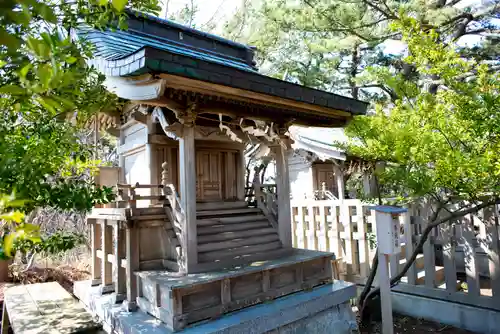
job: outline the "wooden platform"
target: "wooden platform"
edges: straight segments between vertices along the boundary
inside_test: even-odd
[[[333,257],[333,253],[294,249],[288,256],[278,259],[252,263],[247,265],[214,272],[187,275],[183,276],[167,271],[145,271],[137,273],[139,290],[138,304],[141,309],[161,320],[170,328],[175,331],[180,330],[194,323],[204,320],[217,318],[226,313],[230,312],[296,292],[309,289],[332,281],[331,261]]]

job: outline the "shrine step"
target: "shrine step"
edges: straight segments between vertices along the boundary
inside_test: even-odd
[[[163,206],[153,206],[155,207],[139,208],[132,209],[132,216],[136,216],[153,215],[161,215],[165,213],[165,210]]]
[[[201,210],[197,211],[197,215],[198,219],[208,218],[215,217],[236,216],[247,215],[253,215],[257,213],[262,213],[261,209],[255,208],[251,208],[247,207],[245,208],[226,209],[214,210]]]
[[[248,264],[253,263],[265,262],[266,261],[280,259],[289,255],[292,251],[291,249],[279,248],[275,250],[270,250],[263,252],[255,253],[250,255],[221,257],[221,260],[210,262],[202,262],[198,264],[198,271],[202,272],[203,271],[207,272],[215,270],[219,270],[233,266],[239,266]]]
[[[198,236],[198,245],[216,242],[222,242],[230,240],[234,240],[243,238],[259,236],[264,236],[269,234],[276,233],[275,229],[271,227],[263,228],[251,229],[249,230],[231,231],[214,234],[207,234]]]
[[[266,220],[268,219],[261,213],[259,214],[248,215],[229,217],[216,217],[198,220],[197,223],[198,227],[218,225],[225,224],[237,224],[247,222],[252,222]]]
[[[204,235],[217,234],[221,233],[238,231],[255,229],[262,228],[267,228],[271,226],[267,220],[260,220],[262,221],[233,224],[216,224],[209,226],[198,227],[197,232],[198,236]]]
[[[227,250],[234,249],[240,247],[246,246],[257,245],[263,243],[278,241],[279,237],[277,233],[272,229],[266,234],[255,236],[248,236],[236,235],[230,240],[223,241],[209,240],[213,242],[207,242],[203,243],[198,239],[198,252],[201,253],[211,252],[221,250]]]
[[[221,250],[205,252],[199,252],[198,259],[200,263],[207,262],[224,262],[228,260],[238,259],[243,261],[247,257],[253,255],[257,253],[264,253],[268,251],[277,250],[283,247],[279,239],[277,241],[267,242],[260,242],[257,244],[233,248],[229,248]],[[265,256],[261,259],[265,260]]]
[[[197,211],[222,210],[229,209],[237,209],[248,208],[248,206],[247,202],[243,201],[227,201],[225,202],[197,202],[196,207]]]

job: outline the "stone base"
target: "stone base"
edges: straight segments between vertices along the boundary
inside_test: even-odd
[[[333,283],[320,286],[308,291],[299,292],[264,303],[227,314],[217,319],[198,323],[183,330],[182,333],[189,334],[245,334],[271,333],[322,334],[349,334],[358,332],[356,320],[350,306],[350,299],[355,297],[356,288],[353,284],[339,281]],[[141,333],[169,334],[173,333],[167,326],[160,321],[140,310],[136,312],[127,312],[119,305],[114,304],[113,295],[99,295],[99,290],[91,286],[89,281],[75,282],[74,293],[86,306],[91,313],[98,316],[107,332],[130,334]]]

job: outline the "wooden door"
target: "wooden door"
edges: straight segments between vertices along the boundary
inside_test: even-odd
[[[222,182],[221,174],[222,164],[221,153],[216,151],[200,150],[196,152],[197,188],[197,201],[219,201],[223,199]]]
[[[326,189],[332,192],[337,197],[337,186],[335,178],[335,174],[333,170],[333,165],[315,165],[315,190],[322,190],[322,183],[325,181]]]

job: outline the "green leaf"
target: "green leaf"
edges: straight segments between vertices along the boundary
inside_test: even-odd
[[[29,63],[23,67],[20,71],[19,74],[22,80],[26,79],[26,77],[29,71],[33,66],[31,63]]]
[[[22,222],[24,218],[24,214],[18,211],[14,211],[9,213],[0,215],[0,220],[4,220],[10,222],[20,223]]]
[[[108,0],[99,0],[98,4],[101,6],[104,6],[108,4]]]
[[[17,85],[5,85],[0,87],[0,94],[2,93],[6,94],[15,95],[21,95],[26,94],[26,90],[23,88]]]
[[[13,245],[15,240],[17,236],[17,233],[8,233],[3,239],[3,249],[5,254],[9,257],[13,256],[12,255]]]
[[[65,59],[66,63],[71,64],[75,63],[78,59],[78,58],[71,56],[70,56]]]
[[[0,60],[0,68],[2,68],[7,64],[8,64],[6,61]]]
[[[19,47],[21,44],[21,40],[14,35],[8,32],[0,26],[0,45],[4,45],[11,49],[15,49]]]
[[[47,22],[54,23],[54,24],[57,23],[57,17],[52,8],[47,5],[42,3],[38,3],[38,11],[41,17],[47,21]]]
[[[123,11],[128,2],[127,0],[112,0],[112,4],[114,8],[118,11]]]
[[[52,114],[57,114],[57,111],[55,107],[48,101],[52,101],[51,99],[47,97],[42,97],[40,96],[35,99],[40,103],[40,105],[46,109]]]
[[[7,202],[6,206],[10,207],[11,208],[18,208],[22,207],[31,202],[30,200],[25,200],[17,199],[15,200],[11,200]]]

